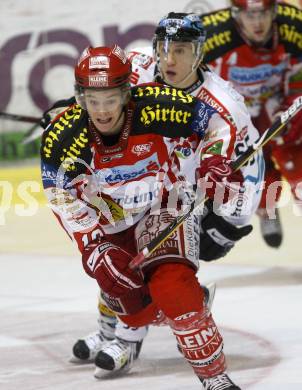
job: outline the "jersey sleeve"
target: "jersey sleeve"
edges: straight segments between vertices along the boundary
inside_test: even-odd
[[[248,110],[244,103],[243,97],[227,82],[212,72],[206,72],[205,88],[201,93],[200,97],[209,104],[216,108],[216,115],[213,115],[205,135],[205,140],[199,146],[201,153],[201,159],[206,158],[213,154],[220,154],[233,161],[240,157],[252,145],[259,139],[259,133],[252,123]],[[261,197],[262,185],[264,174],[264,162],[261,150],[253,156],[241,169],[244,180],[244,182],[237,197],[231,201],[221,206],[219,212],[231,223],[235,225],[244,225],[249,222],[257,208]]]
[[[41,148],[41,172],[44,191],[51,209],[62,227],[68,235],[77,245],[81,252],[86,245],[98,235],[102,235],[99,223],[99,215],[92,203],[87,202],[85,196],[85,189],[90,176],[86,172],[90,157],[89,141],[86,128],[84,125],[86,119],[78,106],[70,106],[58,119],[53,122],[43,134]]]
[[[276,21],[278,30],[278,35],[280,40],[280,44],[282,44],[289,58],[288,68],[285,73],[285,87],[284,91],[286,96],[300,95],[302,91],[302,60],[301,43],[299,38],[302,34],[302,21],[301,17],[302,13],[297,7],[285,3],[283,4],[278,4]]]
[[[210,72],[211,76],[204,82],[204,86],[198,94],[199,102],[201,109],[198,110],[198,116],[202,124],[203,130],[203,142],[199,145],[201,157],[206,158],[214,154],[218,154],[230,159],[234,151],[236,139],[236,134],[238,130],[238,126],[233,115],[233,106],[231,110],[229,102],[234,106],[241,103],[234,98],[230,98],[230,91],[223,89],[218,85],[223,81],[220,78],[215,81],[217,77],[213,72]]]

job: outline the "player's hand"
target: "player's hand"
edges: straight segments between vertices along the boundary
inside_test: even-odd
[[[113,297],[121,297],[128,294],[131,290],[139,288],[143,285],[143,279],[137,270],[131,270],[128,266],[132,259],[131,255],[122,249],[108,242],[102,242],[100,243],[95,243],[93,242],[84,249],[82,258],[84,269],[88,274],[96,279],[100,287],[104,292]]]
[[[232,161],[220,155],[214,155],[203,160],[202,159],[201,166],[197,170],[197,182],[208,197],[218,203],[225,203],[233,198],[238,192],[244,180],[240,171],[234,172],[231,166]]]
[[[227,221],[221,216],[217,215],[212,209],[211,203],[209,200],[206,205],[209,206],[207,215],[201,220],[200,248],[199,259],[206,261],[213,261],[225,256],[234,246],[237,241],[251,233],[253,229],[252,225],[248,225],[240,227],[235,226]]]

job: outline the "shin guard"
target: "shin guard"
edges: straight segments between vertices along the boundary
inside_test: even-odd
[[[212,377],[220,374],[226,370],[225,357],[223,351],[223,340],[211,315],[207,310],[200,312],[190,312],[176,318],[169,323],[177,340],[179,346],[185,358],[192,367],[197,376],[205,378]]]

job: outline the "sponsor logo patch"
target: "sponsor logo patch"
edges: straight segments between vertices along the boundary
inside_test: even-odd
[[[233,67],[230,69],[229,80],[237,82],[242,84],[246,84],[265,81],[275,75],[280,76],[282,75],[286,68],[287,64],[284,62],[274,66],[270,64],[266,64],[257,66],[252,68],[242,67]]]
[[[141,156],[150,152],[152,145],[152,143],[148,143],[144,144],[134,145],[131,150],[132,152],[133,153],[137,155],[137,156]]]
[[[89,61],[89,68],[92,69],[108,69],[109,67],[109,58],[105,56],[94,56],[96,57],[91,57]]]
[[[139,178],[139,177],[149,173],[154,172],[154,173],[158,172],[160,166],[158,158],[157,153],[154,153],[153,155],[132,165],[123,165],[112,168],[108,168],[105,172],[105,177],[104,174],[104,170],[100,170],[95,174],[98,176],[98,180],[103,179],[105,180],[105,182],[110,184],[117,183],[124,181],[133,180]]]
[[[108,86],[108,76],[104,71],[103,75],[102,73],[98,75],[90,75],[89,78],[89,86],[92,87],[104,87]]]

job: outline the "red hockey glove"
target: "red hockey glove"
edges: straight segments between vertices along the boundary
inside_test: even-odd
[[[205,159],[201,162],[201,166],[197,170],[197,175],[198,183],[204,191],[208,197],[218,203],[225,203],[233,198],[238,192],[244,180],[240,171],[234,172],[231,166],[231,161],[220,155],[214,155]]]
[[[128,266],[132,259],[132,256],[122,249],[108,242],[92,242],[85,247],[82,257],[83,266],[86,272],[91,276],[96,279],[101,289],[110,296],[118,298],[128,294],[131,290],[139,288],[143,285],[143,279],[137,271],[131,270]]]

